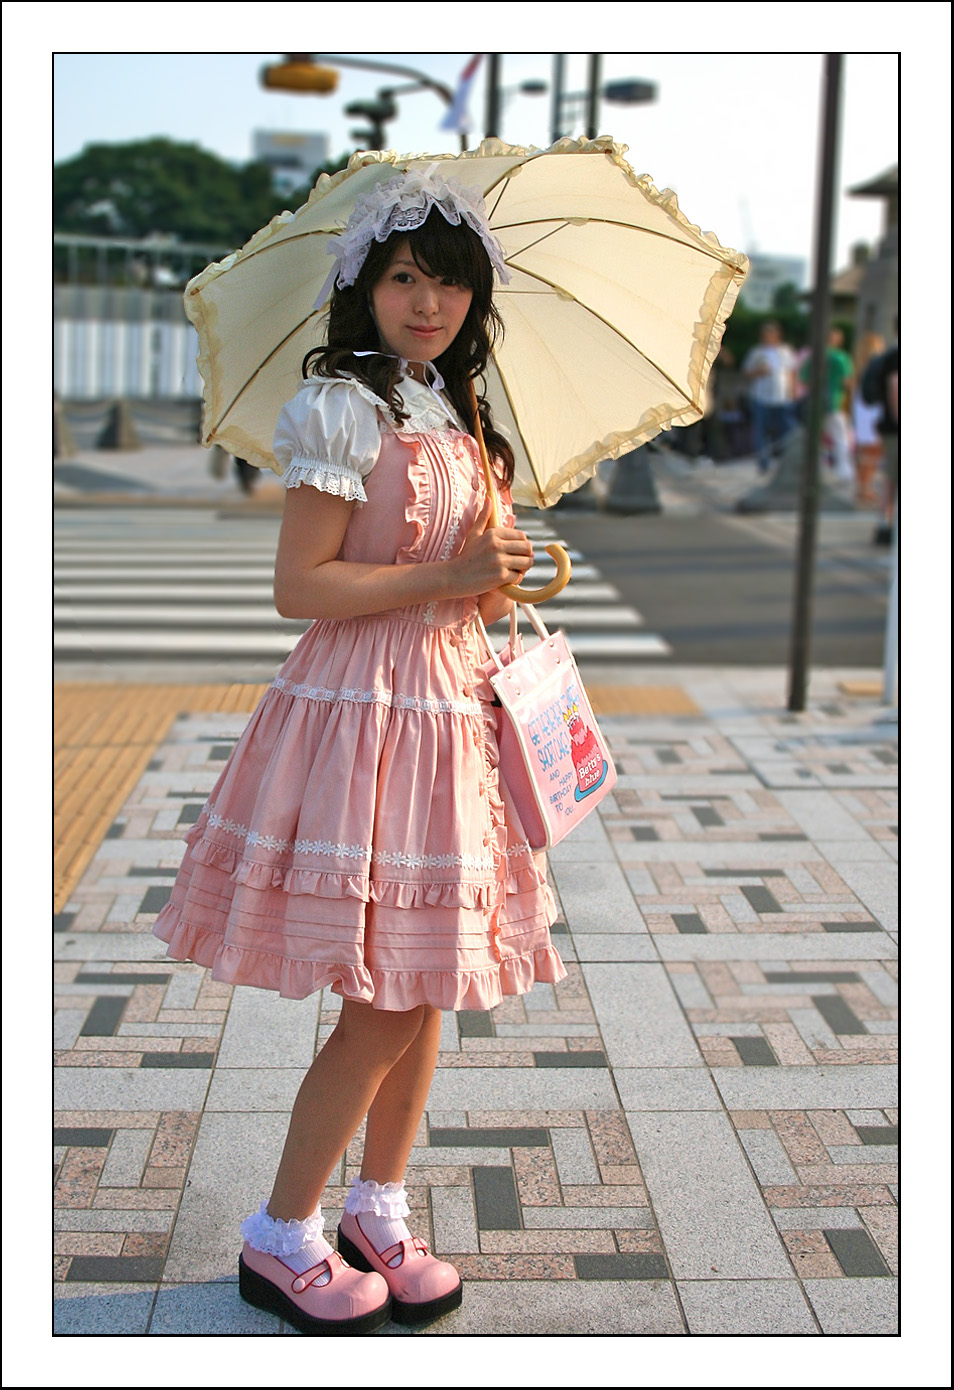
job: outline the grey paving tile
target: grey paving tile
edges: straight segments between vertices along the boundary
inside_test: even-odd
[[[846,1002],[840,997],[820,997],[815,999],[815,1007],[836,1035],[861,1035],[866,1033],[865,1026]]]
[[[730,1035],[730,1039],[735,1045],[744,1066],[779,1066],[778,1061],[767,1041],[763,1037],[734,1036]]]
[[[551,867],[570,930],[579,950],[582,944],[581,937],[591,932],[605,934],[628,933],[646,928],[623,872],[616,863],[554,862]]]
[[[899,994],[898,983],[886,971],[879,967],[874,966],[860,969],[859,973],[862,979],[874,993],[879,1002],[887,1007],[896,1007],[899,1002]]]
[[[583,1128],[575,1129],[555,1128],[552,1132],[551,1141],[559,1179],[563,1185],[597,1184],[601,1181],[599,1169],[594,1156],[587,1131]]]
[[[114,1133],[113,1128],[73,1127],[55,1127],[53,1133],[53,1144],[60,1146],[99,1147],[107,1147]]]
[[[681,1004],[687,1009],[711,1009],[715,1007],[713,1000],[700,975],[694,971],[690,973],[681,973],[669,974],[669,980]]]
[[[872,1107],[893,1106],[897,1104],[898,1068],[891,1065],[849,1065],[765,1068],[713,1068],[711,1073],[728,1109],[846,1109],[859,1103]]]
[[[156,1293],[156,1286],[149,1287],[139,1283],[116,1285],[60,1283],[56,1285],[53,1318],[53,1335],[74,1336],[142,1335],[146,1332]]]
[[[875,1278],[890,1277],[890,1272],[867,1230],[823,1228],[823,1232],[838,1262],[846,1276],[856,1278]]]
[[[704,936],[658,935],[654,938],[655,947],[661,959],[671,961],[714,960],[820,960],[829,959],[841,961],[895,959],[898,946],[883,933],[873,934],[832,935],[827,933],[814,933],[728,932]]]
[[[774,1130],[770,1129],[738,1130],[739,1137],[751,1162],[759,1183],[763,1186],[798,1184],[799,1178],[789,1160],[785,1149]]]
[[[53,1030],[53,1045],[56,1050],[71,1050],[75,1045],[87,1016],[87,1009],[57,1008],[54,1013]]]
[[[138,1211],[126,1209],[114,1211],[106,1209],[80,1210],[61,1208],[54,1211],[53,1220],[53,1230],[65,1232],[166,1232],[170,1227],[174,1214],[169,1210],[150,1210]]]
[[[433,1187],[430,1192],[435,1252],[443,1256],[452,1254],[477,1253],[480,1248],[473,1194],[471,1188],[467,1187]]]
[[[728,1116],[719,1112],[627,1112],[627,1118],[661,1235],[676,1279],[710,1278],[714,1271],[723,1278],[791,1278],[791,1266]]]
[[[159,1290],[149,1331],[151,1335],[242,1335],[247,1336],[280,1335],[283,1323],[279,1318],[249,1305],[240,1297],[237,1280],[163,1287]]]
[[[127,997],[98,996],[90,1009],[79,1035],[88,1037],[105,1036],[113,1036],[120,1022],[127,1003]]]
[[[678,1291],[691,1333],[697,1335],[768,1335],[796,1336],[816,1334],[820,1331],[796,1280],[779,1278],[755,1280],[677,1280]]]
[[[674,1335],[686,1332],[671,1284],[666,1280],[640,1283],[636,1298],[630,1282],[569,1280],[527,1281],[507,1281],[504,1299],[498,1281],[472,1281],[467,1284],[462,1308],[421,1330],[425,1336],[486,1336],[489,1327],[498,1335],[547,1336],[652,1335]]]
[[[646,1111],[721,1110],[723,1103],[706,1067],[672,1068],[668,1067],[624,1068],[616,1067],[613,1073],[623,1106],[626,1111]]]
[[[703,1066],[703,1061],[690,1027],[664,968],[655,964],[611,964],[585,963],[582,969],[611,1066]]]
[[[742,886],[741,892],[756,913],[777,913],[782,911],[781,905],[772,893],[766,887],[750,886]]]
[[[616,861],[613,844],[604,834],[600,838],[587,840],[565,839],[548,851],[547,856],[552,869],[553,865],[599,864],[610,864]]]
[[[655,942],[644,925],[642,931],[629,932],[612,935],[596,933],[585,933],[576,942],[576,958],[581,963],[589,961],[623,961],[630,962],[647,961],[656,962],[659,958]]]
[[[836,1048],[839,1046],[837,1038],[815,1007],[802,1009],[788,1009],[788,1015],[808,1049]]]
[[[145,1052],[141,1056],[140,1067],[147,1069],[202,1070],[211,1070],[215,1062],[214,1054],[210,1052],[185,1052],[179,1053],[163,1051],[157,1052]]]
[[[236,989],[233,993],[218,1055],[218,1067],[222,1068],[309,1067],[315,1056],[319,1003],[317,993],[302,1000],[283,999],[273,991],[254,989]]]
[[[899,1152],[898,1143],[872,1144],[864,1141],[861,1146],[855,1145],[828,1145],[828,1153],[833,1163],[842,1165],[849,1164],[854,1165],[867,1163],[878,1164],[898,1163]]]
[[[569,1068],[604,1067],[608,1065],[604,1052],[588,1051],[570,1051],[554,1052],[534,1051],[533,1056],[536,1067]]]
[[[897,865],[885,847],[887,842],[878,841],[872,837],[865,840],[829,840],[817,838],[813,841],[815,850],[829,862],[844,879],[847,870],[855,866],[867,864],[897,870]]]
[[[893,1278],[867,1278],[859,1280],[846,1278],[808,1279],[802,1282],[823,1332],[829,1335],[895,1335],[898,1331],[898,1281]]]
[[[235,1275],[242,1242],[240,1226],[245,1217],[257,1211],[270,1194],[287,1129],[288,1114],[258,1114],[254,1121],[254,1142],[250,1142],[249,1114],[207,1114],[201,1121],[165,1267],[165,1280],[174,1283],[201,1283]]]
[[[436,1167],[454,1167],[462,1165],[495,1167],[509,1164],[511,1160],[509,1149],[475,1146],[470,1148],[462,1146],[454,1149],[442,1148],[434,1150],[422,1147],[412,1147],[410,1161],[415,1164]]]
[[[168,1009],[184,1010],[193,1008],[204,977],[204,971],[197,968],[193,970],[180,970],[174,973],[169,981],[163,1001],[163,1008]]]
[[[517,1194],[514,1172],[510,1166],[472,1168],[478,1229],[492,1231],[521,1229],[520,1205]]]
[[[163,1262],[160,1257],[110,1256],[73,1256],[66,1277],[67,1282],[93,1283],[112,1282],[127,1284],[136,1283],[154,1284],[161,1277]]]
[[[707,929],[699,913],[673,913],[673,920],[679,932],[686,934],[707,934]]]
[[[580,1230],[616,1228],[632,1230],[653,1230],[655,1222],[650,1207],[548,1207],[526,1206],[523,1211],[524,1227],[529,1230]]]
[[[545,1011],[555,1011],[558,1007],[553,985],[542,981],[535,983],[533,987],[523,998],[524,1008],[531,1016],[534,1012]]]
[[[871,913],[877,922],[888,931],[897,929],[899,921],[899,892],[898,865],[892,861],[876,864],[847,862],[828,853],[828,858],[850,889]]]
[[[54,941],[54,958],[62,960],[107,961],[155,961],[166,959],[166,944],[148,932],[127,933],[86,931],[56,937]]]
[[[483,1037],[493,1037],[495,1033],[495,1027],[492,1013],[487,1010],[462,1011],[457,1018],[457,1025],[460,1038]]]
[[[668,1272],[665,1257],[658,1253],[633,1253],[629,1254],[612,1254],[578,1255],[573,1258],[578,1278],[582,1280],[655,1280],[668,1278]]]
[[[873,1125],[857,1124],[856,1131],[865,1146],[897,1145],[899,1141],[899,1130],[897,1126]]]
[[[70,1111],[105,1110],[187,1110],[194,1111],[202,1109],[211,1076],[208,1071],[143,1070],[138,1068],[113,1067],[103,1068],[63,1067],[58,1069],[54,1077],[54,1108]]]
[[[429,1147],[456,1149],[482,1147],[488,1148],[545,1147],[550,1143],[550,1131],[542,1127],[482,1128],[450,1127],[446,1128],[432,1126],[429,1130]]]
[[[119,1129],[115,1136],[99,1180],[103,1187],[138,1187],[153,1140],[152,1130],[132,1129]]]
[[[605,1068],[511,1068],[449,1068],[438,1071],[431,1086],[429,1102],[437,1108],[463,1108],[480,1111],[507,1109],[516,1111],[535,1110],[618,1109],[610,1071]]]

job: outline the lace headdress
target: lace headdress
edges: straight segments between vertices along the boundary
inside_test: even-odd
[[[373,241],[383,242],[395,232],[408,232],[422,225],[435,206],[449,223],[458,226],[463,220],[477,233],[501,282],[508,283],[510,278],[501,246],[490,230],[484,200],[478,189],[463,185],[456,180],[442,177],[435,162],[425,168],[408,171],[377,185],[367,194],[357,200],[345,227],[331,243],[330,250],[336,261],[313,307],[320,309],[336,286],[343,288],[354,284]]]

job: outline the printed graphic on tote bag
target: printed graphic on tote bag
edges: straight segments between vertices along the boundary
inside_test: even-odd
[[[563,712],[571,742],[571,753],[578,784],[574,790],[574,798],[579,801],[602,785],[609,770],[594,732],[583,722],[578,706],[574,703],[570,710]]]

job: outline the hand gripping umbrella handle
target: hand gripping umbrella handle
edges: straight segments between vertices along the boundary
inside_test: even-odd
[[[557,573],[547,585],[535,590],[525,589],[518,585],[508,584],[500,586],[499,592],[522,604],[538,604],[546,601],[558,594],[567,584],[571,575],[571,561],[565,549],[556,543],[546,547],[546,551],[556,563]],[[481,426],[474,382],[471,378],[470,389],[474,426],[474,434],[477,441],[485,476],[486,485],[491,504],[491,525],[495,527],[499,524],[496,481],[490,464]]]

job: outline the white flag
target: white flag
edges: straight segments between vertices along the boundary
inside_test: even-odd
[[[484,54],[475,54],[462,72],[453,100],[439,126],[440,130],[455,130],[467,133],[473,125],[467,109],[470,93],[475,75]]]

